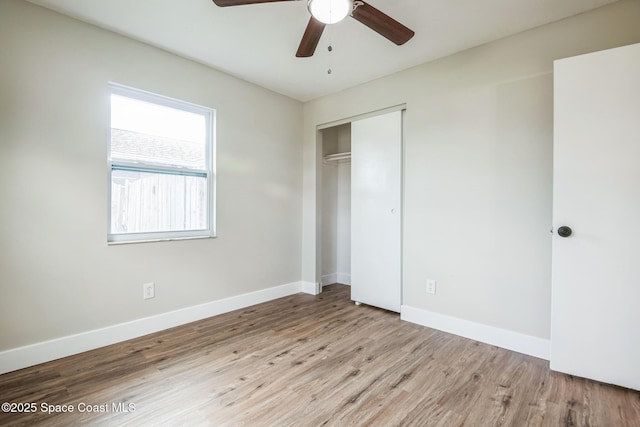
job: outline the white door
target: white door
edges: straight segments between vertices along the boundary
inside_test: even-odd
[[[640,390],[640,44],[556,61],[554,69],[554,159],[552,275],[551,369]],[[559,234],[560,226],[569,226],[573,232],[568,238]]]
[[[351,298],[355,301],[399,312],[401,304],[401,189],[402,111],[394,112],[352,122],[351,133],[351,220]]]

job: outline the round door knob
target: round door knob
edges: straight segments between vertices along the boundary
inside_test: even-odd
[[[397,213],[396,212],[396,210],[395,209],[391,209],[390,213],[391,212],[393,214]]]
[[[562,226],[558,228],[557,232],[559,236],[563,237],[567,237],[571,236],[572,232],[572,230],[570,227],[566,226]]]

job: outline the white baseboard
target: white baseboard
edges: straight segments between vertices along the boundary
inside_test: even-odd
[[[321,278],[321,283],[323,287],[331,284],[338,283],[347,285],[351,285],[351,278],[350,274],[346,273],[330,273],[332,274],[323,275]]]
[[[321,284],[319,283],[307,282],[300,282],[301,284],[301,292],[313,295],[317,295],[321,293]]]
[[[401,308],[401,319],[407,321],[482,342],[543,359],[550,360],[550,340],[515,332],[437,313],[404,305]]]
[[[268,301],[302,292],[317,294],[315,284],[304,282],[296,282],[210,302],[103,328],[8,350],[0,352],[0,374],[5,373],[113,344],[152,333]]]
[[[337,283],[343,284],[346,285],[351,285],[351,277],[350,273],[337,273]]]
[[[332,274],[323,275],[321,278],[321,284],[323,287],[329,285],[333,284],[338,282],[338,274],[336,273],[330,273]]]

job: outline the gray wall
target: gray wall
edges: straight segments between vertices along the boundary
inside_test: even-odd
[[[316,126],[403,103],[407,104],[404,160],[403,305],[546,339],[550,333],[550,243],[552,184],[552,72],[554,59],[640,42],[640,1],[627,0],[447,57],[305,104],[304,138],[303,281],[318,280],[316,264],[318,201],[316,193],[317,161]],[[426,278],[437,279],[436,296],[425,294]]]
[[[0,1],[0,201],[0,351],[26,345],[300,280],[302,145],[302,104],[209,68],[19,0]],[[217,109],[217,238],[209,239],[108,246],[106,241],[107,209],[107,176],[108,80]],[[156,282],[156,299],[142,301],[142,283]]]
[[[350,172],[350,160],[322,162],[322,192],[321,247],[322,251],[321,260],[321,276],[323,285],[334,283],[350,284],[350,263],[351,259],[350,244],[350,195],[351,191]],[[322,149],[323,155],[350,152],[351,142],[351,128],[349,123],[339,126],[322,129]]]
[[[318,224],[320,201],[316,188],[321,153],[316,145],[316,126],[406,102],[404,240],[404,304],[542,338],[549,338],[552,111],[552,60],[640,41],[640,1],[627,0],[392,75],[304,105],[206,67],[19,0],[0,1],[0,201],[0,351],[293,282],[320,280]],[[106,245],[107,187],[106,148],[109,80],[217,109],[218,238],[212,239],[110,246]],[[143,302],[141,284],[155,280],[157,298]],[[424,294],[426,278],[439,280],[436,297]]]

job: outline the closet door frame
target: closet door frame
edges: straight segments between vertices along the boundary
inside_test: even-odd
[[[400,247],[399,251],[400,261],[399,281],[400,297],[400,304],[402,303],[402,281],[403,277],[402,244],[402,229],[404,200],[403,202],[404,186],[404,140],[405,128],[406,104],[396,105],[328,122],[316,126],[316,163],[317,167],[316,186],[316,219],[315,223],[316,235],[316,294],[322,291],[320,272],[322,263],[321,256],[322,252],[321,243],[322,224],[319,220],[322,209],[321,200],[322,190],[321,186],[322,178],[321,172],[322,168],[322,130],[363,119],[395,112],[401,112],[402,117],[401,126],[400,171],[400,193],[399,212],[396,212],[400,219]],[[391,309],[399,313],[400,305]]]

